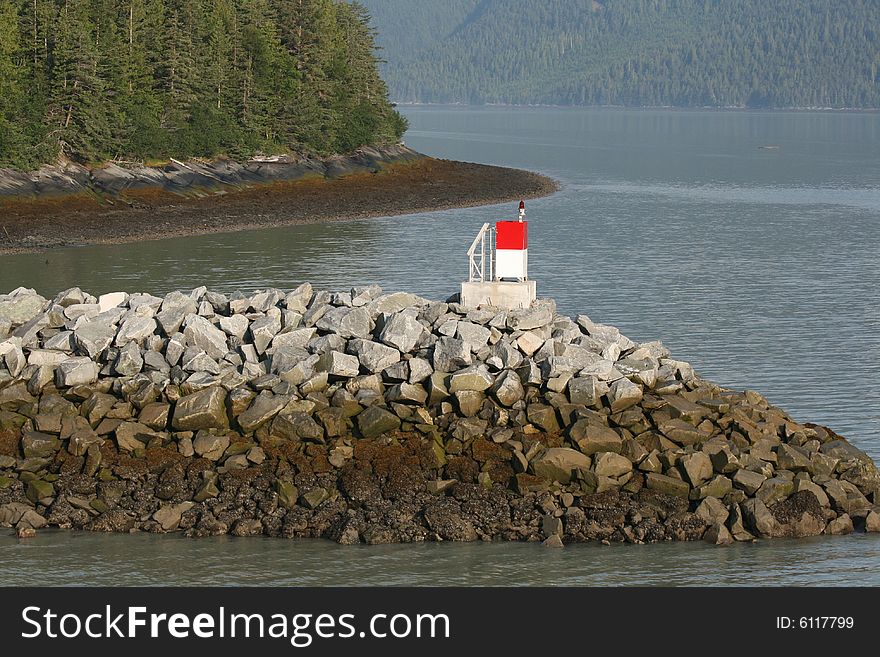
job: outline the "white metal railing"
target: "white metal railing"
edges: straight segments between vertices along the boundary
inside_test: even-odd
[[[469,282],[484,282],[487,280],[486,273],[486,264],[488,258],[488,263],[489,273],[488,280],[494,280],[494,246],[493,242],[494,230],[489,223],[484,223],[474,240],[467,253],[469,260]]]

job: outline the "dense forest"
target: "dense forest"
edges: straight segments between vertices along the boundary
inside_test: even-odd
[[[373,31],[364,7],[336,0],[0,0],[0,166],[27,168],[65,156],[79,161],[134,160],[282,152],[314,153],[348,152],[362,145],[399,140],[406,123],[387,100],[387,88],[378,73]]]
[[[443,0],[362,0],[374,18],[393,100],[405,102],[658,106],[880,108],[880,0]]]

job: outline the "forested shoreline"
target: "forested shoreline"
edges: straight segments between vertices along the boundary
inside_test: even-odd
[[[397,142],[407,125],[389,102],[386,86],[378,73],[374,36],[366,10],[360,4],[331,0],[0,0],[0,166],[27,169],[65,157],[85,164],[111,160],[144,162],[174,158],[230,156],[244,157],[259,153],[297,153],[321,155],[350,152],[361,146]]]
[[[444,0],[363,0],[373,17],[386,64],[382,70],[394,100],[398,102],[659,107],[880,109],[880,4],[875,0],[546,0]]]

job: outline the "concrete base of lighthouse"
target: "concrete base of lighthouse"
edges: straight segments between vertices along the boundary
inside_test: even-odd
[[[475,308],[479,306],[489,306],[506,309],[517,309],[528,308],[536,299],[536,281],[532,280],[520,281],[463,282],[461,290],[461,305],[468,308]]]

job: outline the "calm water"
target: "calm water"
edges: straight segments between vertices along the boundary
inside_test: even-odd
[[[880,132],[879,114],[700,112],[596,110],[425,108],[405,109],[411,125],[407,144],[435,156],[523,167],[550,174],[564,184],[561,193],[529,203],[531,272],[542,295],[555,297],[562,311],[617,325],[634,340],[662,339],[677,357],[691,361],[702,375],[729,387],[757,389],[801,420],[826,423],[880,460]],[[0,581],[49,581],[183,583],[188,576],[174,562],[200,565],[199,581],[222,583],[395,583],[504,584],[727,583],[880,584],[880,538],[872,536],[765,543],[722,550],[700,545],[577,547],[554,553],[531,545],[417,546],[345,549],[322,542],[217,540],[190,542],[168,537],[47,534],[24,546],[0,537]],[[464,253],[481,223],[514,214],[513,205],[116,246],[84,247],[46,254],[0,257],[0,290],[26,284],[48,294],[75,284],[96,293],[121,289],[160,292],[204,284],[226,291],[293,286],[304,279],[333,290],[370,282],[440,298],[453,293],[468,270]]]

